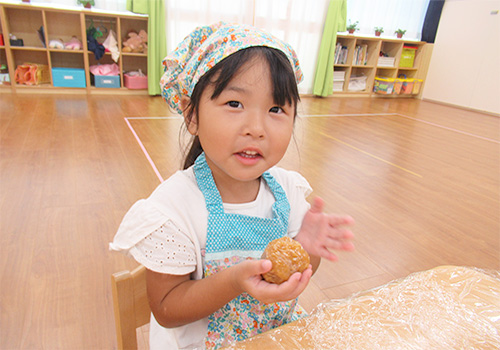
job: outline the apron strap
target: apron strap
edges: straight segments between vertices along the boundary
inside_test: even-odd
[[[206,161],[205,153],[202,153],[196,160],[194,166],[194,171],[199,188],[204,195],[207,209],[209,212],[216,213],[224,213],[224,211],[222,199],[214,181],[211,170]]]
[[[202,153],[196,160],[194,166],[194,171],[198,185],[205,198],[206,205],[208,212],[215,214],[224,214],[224,209],[222,199],[214,181],[211,170],[206,161],[205,153]],[[290,206],[285,192],[282,187],[270,173],[267,170],[262,176],[272,192],[275,198],[275,202],[272,206],[273,213],[273,217],[278,218],[287,226],[290,212]]]
[[[285,192],[283,188],[269,172],[265,172],[262,176],[271,190],[275,198],[275,202],[272,206],[273,213],[275,217],[279,217],[284,224],[288,227],[288,223],[290,211],[290,205]]]

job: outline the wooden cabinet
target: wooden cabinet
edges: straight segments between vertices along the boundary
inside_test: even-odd
[[[141,70],[147,76],[147,52],[131,53],[123,52],[123,41],[130,31],[148,30],[148,17],[143,15],[123,13],[110,13],[97,10],[89,10],[82,8],[66,8],[39,6],[31,4],[0,4],[0,31],[3,35],[4,45],[0,47],[0,62],[7,65],[11,84],[0,84],[0,92],[34,93],[39,92],[60,92],[97,94],[106,93],[141,93],[146,94],[147,90],[127,89],[124,85],[124,72]],[[107,51],[103,57],[97,60],[94,53],[87,48],[87,29],[92,25],[97,28],[103,35],[97,38],[98,42],[102,44],[111,30],[115,32],[118,45],[119,57],[117,61],[113,60],[111,53]],[[16,67],[25,63],[34,63],[48,65],[51,78],[49,83],[35,85],[18,84],[14,81]],[[120,67],[119,88],[95,88],[89,68],[93,65],[115,63]],[[85,88],[63,88],[54,86],[54,80],[52,74],[52,68],[69,68],[85,70]],[[74,50],[61,48],[49,48],[49,41],[59,39],[65,44],[74,36],[83,43],[83,48]],[[10,45],[9,34],[23,40],[23,46]]]
[[[426,42],[398,39],[392,39],[373,37],[365,37],[349,35],[337,35],[338,54],[334,66],[334,95],[374,95],[373,88],[376,77],[393,78],[404,77],[408,79],[419,79],[424,81],[428,63],[423,61],[428,60],[425,54]],[[412,67],[401,67],[403,51],[406,46],[414,47],[414,60]],[[417,94],[408,94],[403,96],[418,96],[421,92],[421,88]],[[385,64],[380,58],[381,54],[385,56]],[[401,95],[390,95],[396,97]]]

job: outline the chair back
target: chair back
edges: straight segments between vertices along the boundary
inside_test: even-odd
[[[137,349],[138,345],[137,341],[136,328],[140,327],[150,322],[151,311],[149,305],[146,287],[146,271],[145,267],[141,265],[131,272],[127,270],[115,273],[111,276],[113,300],[117,341],[118,349]]]

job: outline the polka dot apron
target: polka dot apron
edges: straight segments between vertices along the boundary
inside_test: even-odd
[[[198,186],[204,195],[208,213],[208,225],[205,257],[204,276],[208,276],[247,259],[259,259],[268,243],[273,240],[287,234],[290,206],[285,193],[281,186],[269,172],[265,172],[262,176],[271,190],[276,200],[272,207],[273,218],[262,218],[224,212],[223,203],[204,154],[201,154],[195,162],[194,170]],[[234,341],[239,341],[287,323],[299,317],[303,313],[302,309],[294,311],[297,303],[297,299],[287,302],[265,304],[260,302],[245,292],[209,316],[208,331],[205,343],[207,349],[215,349],[223,345],[227,345]]]

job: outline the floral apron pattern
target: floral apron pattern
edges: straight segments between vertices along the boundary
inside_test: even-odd
[[[262,253],[269,242],[287,234],[290,206],[285,193],[281,186],[269,172],[265,172],[262,176],[271,190],[275,198],[275,202],[272,207],[273,218],[262,218],[224,212],[223,202],[203,153],[195,161],[194,170],[198,185],[205,198],[208,214],[207,236],[204,272],[205,277],[238,263],[247,259],[259,259]],[[302,309],[293,314],[298,300],[268,304],[264,304],[244,292],[209,317],[208,331],[205,343],[207,349],[215,349],[223,345],[227,345],[234,341],[239,341],[287,323],[301,315]]]

